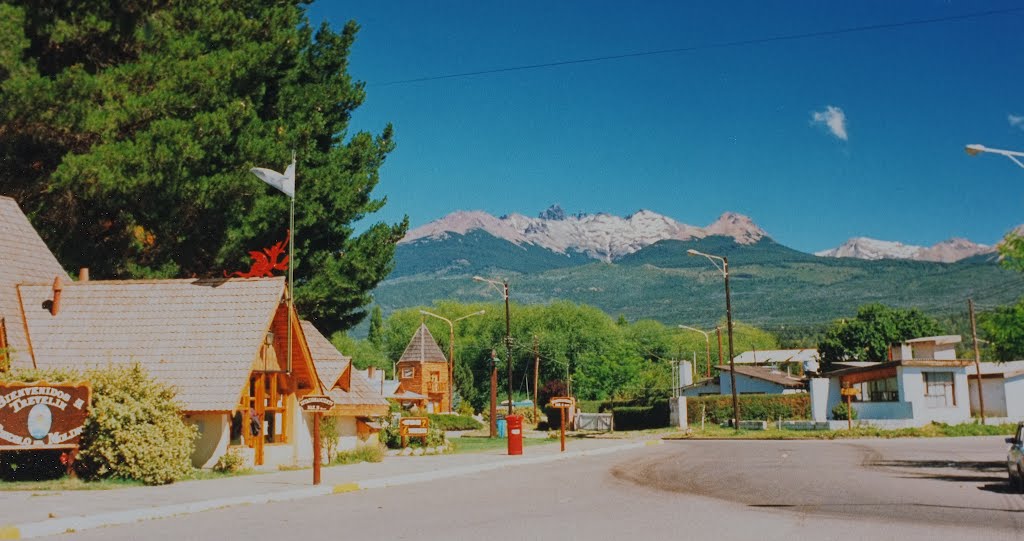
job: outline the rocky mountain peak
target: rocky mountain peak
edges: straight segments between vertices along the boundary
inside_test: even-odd
[[[566,214],[559,204],[553,204],[545,210],[539,213],[538,217],[542,220],[557,221],[561,221],[566,219]]]

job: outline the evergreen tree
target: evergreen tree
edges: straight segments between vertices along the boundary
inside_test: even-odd
[[[384,324],[382,310],[379,305],[375,305],[371,313],[367,339],[373,346],[379,350],[381,350],[384,343]]]
[[[359,27],[351,21],[338,33],[325,24],[314,32],[306,20],[303,1],[191,2],[34,2],[19,0],[0,3],[0,163],[0,194],[16,198],[60,261],[69,268],[90,267],[95,278],[218,276],[249,267],[246,254],[287,238],[289,199],[247,172],[253,165],[281,170],[297,155],[295,295],[299,310],[326,332],[350,327],[363,318],[370,291],[391,271],[395,245],[409,225],[376,223],[357,236],[351,224],[381,209],[386,199],[371,196],[383,161],[394,146],[390,124],[378,134],[348,132],[348,119],[365,98],[364,85],[347,74],[348,56]]]

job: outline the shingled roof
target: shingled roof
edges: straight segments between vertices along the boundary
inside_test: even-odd
[[[770,367],[758,366],[736,365],[735,372],[749,377],[766,381],[788,388],[798,389],[807,387],[801,379],[791,377],[786,373],[774,371]],[[727,365],[717,367],[719,370],[727,373],[731,368]]]
[[[335,400],[334,412],[366,416],[379,416],[386,415],[389,409],[389,403],[374,386],[372,382],[359,370],[352,370],[350,357],[345,356],[308,321],[302,321],[302,327],[316,370],[328,396]],[[347,371],[349,375],[348,391],[334,386]]]
[[[421,323],[398,362],[447,362],[447,357],[441,350],[436,341],[425,324]]]
[[[64,285],[59,312],[54,316],[42,305],[53,298],[52,284],[18,285],[35,360],[39,368],[141,364],[154,377],[177,388],[177,398],[185,411],[232,411],[285,293],[284,277],[252,279],[195,279],[74,282]]]
[[[70,278],[14,200],[0,195],[0,318],[4,318],[7,338],[13,366],[18,367],[33,367],[21,314],[16,285],[22,283],[51,283],[58,276],[66,283],[70,282]]]

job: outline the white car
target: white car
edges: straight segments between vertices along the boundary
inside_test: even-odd
[[[1011,487],[1021,492],[1024,492],[1024,422],[1018,424],[1014,437],[1005,439],[1007,443],[1011,444],[1007,457],[1007,465],[1009,482]]]

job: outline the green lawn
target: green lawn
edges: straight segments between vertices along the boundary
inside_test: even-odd
[[[461,437],[452,439],[455,454],[484,452],[494,450],[503,450],[507,449],[507,440],[502,438],[472,437]],[[558,443],[559,440],[550,438],[523,438],[524,448],[528,447]]]
[[[710,425],[703,430],[695,429],[689,434],[680,432],[664,435],[664,439],[814,439],[822,440],[868,438],[935,437],[951,437],[1001,435],[1012,435],[1016,424],[990,425],[983,425],[972,423],[957,425],[934,423],[922,427],[886,430],[872,427],[855,427],[851,430],[790,430],[771,428],[764,430],[738,430]]]

